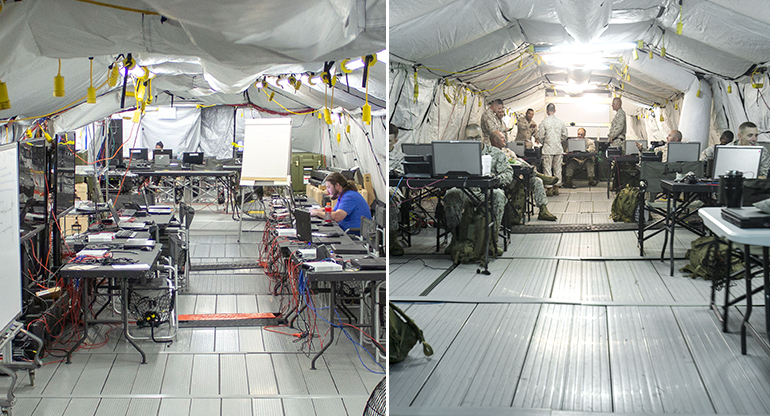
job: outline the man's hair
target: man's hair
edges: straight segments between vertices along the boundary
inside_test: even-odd
[[[549,112],[555,113],[556,109],[555,104],[551,103],[549,103],[546,108],[546,111]]]
[[[156,148],[164,149],[164,145],[162,141],[159,141],[155,144]]]
[[[586,133],[586,129],[582,127],[581,127],[577,129],[578,134],[579,134],[581,130],[582,130],[585,135]]]
[[[495,99],[489,103],[490,106],[495,105],[503,105],[503,101],[500,99]]]
[[[532,108],[528,108],[525,113],[527,113],[531,111],[534,113],[534,110]]]
[[[754,122],[747,121],[747,122],[742,123],[739,128],[739,134],[742,134],[746,129],[751,128],[757,128],[756,124],[752,123]]]
[[[395,124],[391,123],[389,125],[389,135],[393,135],[398,136],[399,132],[399,129]]]
[[[503,133],[499,131],[494,131],[490,133],[490,137],[491,139],[500,140],[501,136],[504,140],[504,136],[505,137]]]
[[[613,100],[613,102],[617,101],[618,102],[622,105],[622,101],[621,97],[614,97]]]
[[[734,134],[732,131],[728,130],[727,130],[723,132],[720,137],[720,142],[721,142],[723,138],[727,139],[728,144],[734,140]]]
[[[677,130],[672,130],[673,136],[678,140],[676,141],[681,142],[683,138],[681,131]]]
[[[357,192],[357,187],[354,181],[348,181],[341,173],[337,172],[332,172],[325,178],[325,182],[329,182],[334,186],[338,184],[342,186],[343,191],[353,191]]]

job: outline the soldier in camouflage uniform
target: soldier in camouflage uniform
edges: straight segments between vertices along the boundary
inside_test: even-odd
[[[444,211],[448,229],[454,231],[459,226],[464,210],[473,208],[473,203],[470,197],[461,189],[453,188],[448,190],[443,199]],[[498,149],[488,144],[484,144],[482,150],[482,155],[492,155],[492,161],[491,173],[499,179],[499,185],[502,189],[513,181],[513,171],[504,154]],[[496,241],[496,239],[499,234],[500,224],[502,220],[507,199],[503,190],[499,188],[492,190],[492,214],[495,224],[492,241]],[[481,201],[484,197],[484,192],[478,188],[471,188],[469,190]],[[496,255],[502,255],[502,249],[498,246]]]
[[[548,201],[544,185],[552,185],[558,182],[558,178],[541,174],[537,172],[533,169],[533,174],[530,175],[529,186],[533,193],[533,200],[539,210],[538,220],[556,221],[557,217],[550,213],[547,208]],[[493,132],[491,136],[491,144],[502,151],[512,165],[521,165],[525,167],[532,168],[528,162],[520,158],[511,150],[505,146],[506,144],[504,135],[499,132]]]

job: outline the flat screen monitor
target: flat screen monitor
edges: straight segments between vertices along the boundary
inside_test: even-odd
[[[56,196],[56,214],[57,216],[74,205],[75,197],[75,162],[74,143],[72,144],[59,144],[56,149],[55,170],[54,169]]]
[[[432,154],[432,145],[429,143],[403,143],[401,147],[402,147],[402,152],[406,155],[412,155],[427,156]]]
[[[743,172],[744,179],[753,179],[757,177],[761,160],[761,156],[764,149],[762,146],[733,146],[729,145],[723,146],[715,146],[714,167],[712,174],[712,178],[717,179],[721,175],[725,175],[727,171],[734,170]]]
[[[667,157],[667,162],[697,162],[700,157],[700,143],[696,142],[670,142],[666,145],[668,146]]]
[[[634,141],[629,140],[625,142],[625,155],[639,154],[640,152],[636,145],[637,141]],[[641,141],[638,141],[640,143],[645,144]]]
[[[130,156],[133,161],[148,161],[148,149],[146,148],[130,148],[129,151]]]
[[[43,211],[47,205],[47,197],[45,173],[46,173],[46,143],[44,138],[34,139],[20,141],[18,146],[19,170],[19,206],[20,210],[24,209],[25,205],[29,205],[28,212],[34,212],[30,210],[33,207],[41,207]]]
[[[203,156],[204,156],[203,152],[184,152],[182,162],[188,164],[203,164]]]
[[[568,151],[569,153],[576,152],[586,152],[586,140],[584,139],[569,139],[568,142]]]
[[[173,159],[173,153],[172,149],[154,149],[153,152],[153,157],[157,156],[158,155],[168,155],[169,159]]]
[[[312,228],[311,215],[309,211],[304,209],[296,208],[293,212],[296,223],[297,238],[302,241],[308,242],[308,243],[312,242]]]
[[[476,177],[481,176],[482,172],[481,154],[482,148],[482,143],[478,141],[432,141],[433,167],[433,177],[440,177],[447,176],[454,177]]]

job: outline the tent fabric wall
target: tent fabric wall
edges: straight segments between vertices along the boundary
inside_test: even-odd
[[[139,126],[141,133],[139,141],[140,145],[131,147],[144,147],[152,150],[158,141],[163,142],[165,149],[173,149],[174,155],[179,155],[184,152],[194,152],[200,149],[210,156],[206,150],[207,146],[209,150],[220,148],[215,144],[203,145],[201,141],[201,109],[194,107],[177,107],[176,119],[162,119],[160,111],[150,111],[145,113]]]

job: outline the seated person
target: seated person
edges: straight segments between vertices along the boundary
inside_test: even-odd
[[[572,157],[566,162],[564,188],[575,188],[575,187],[572,181],[575,171],[580,169],[585,166],[588,178],[588,186],[596,186],[597,182],[595,179],[595,157]],[[578,139],[584,139],[586,144],[586,151],[592,153],[596,152],[596,148],[594,140],[586,138],[586,130],[582,127],[577,130]]]
[[[404,250],[398,241],[399,221],[399,207],[402,200],[400,191],[395,187],[389,187],[389,201],[388,216],[389,220],[388,241],[388,248],[390,256],[400,256],[404,254]],[[403,156],[399,159],[393,154],[397,151],[394,150],[398,140],[399,129],[395,124],[389,123],[389,169],[403,176],[403,169],[402,164]]]
[[[544,181],[540,176],[546,177],[550,185],[557,183],[559,178],[553,177],[549,177],[538,173],[537,175],[530,175],[530,181],[529,185],[534,194],[534,201],[539,209],[538,220],[556,221],[557,217],[553,215],[548,211],[547,206],[548,202],[544,185]],[[524,166],[531,167],[526,161],[517,157],[517,155],[505,146],[505,136],[499,132],[493,132],[491,135],[491,144],[502,151],[508,158],[510,163]]]
[[[155,146],[155,149],[160,149],[160,150],[164,149],[164,145],[162,141],[158,141]]]
[[[734,134],[730,130],[726,130],[721,134],[719,141],[719,145],[726,145],[732,142],[734,138]],[[699,159],[700,161],[711,160],[714,158],[714,154],[716,145],[713,145],[706,148],[701,154]]]
[[[654,148],[648,149],[653,151],[656,153],[662,153],[662,162],[667,162],[667,152],[668,148],[667,143],[670,142],[681,142],[683,137],[681,132],[678,130],[671,130],[667,137],[667,141],[666,145],[661,146]],[[640,142],[636,143],[637,148],[641,151],[645,150]]]
[[[737,137],[737,140],[733,141],[730,145],[753,146],[757,146],[758,134],[758,128],[753,122],[745,122],[740,125]],[[759,171],[757,177],[761,179],[766,178],[770,169],[770,156],[767,151],[763,151],[761,157]]]
[[[358,193],[356,185],[353,181],[348,181],[340,172],[334,172],[325,177],[326,192],[332,199],[337,201],[331,214],[331,219],[339,224],[340,228],[344,230],[353,229],[359,229],[361,225],[361,216],[371,219],[371,211],[366,201],[361,194]],[[311,215],[324,219],[325,211],[323,207],[311,210]],[[358,235],[358,232],[351,233]]]
[[[513,179],[513,171],[506,157],[499,149],[488,144],[483,144],[482,155],[492,155],[491,174],[498,178],[500,183],[499,188],[493,190],[493,198],[492,215],[495,224],[490,243],[497,241],[507,199],[503,190]],[[452,232],[453,236],[452,244],[446,249],[450,253],[458,238],[457,231],[465,209],[473,209],[472,199],[462,190],[455,187],[447,191],[443,199],[444,211],[448,230]],[[479,200],[483,200],[485,194],[478,188],[470,188],[469,190]],[[502,248],[498,246],[495,254],[499,256],[503,253]]]

